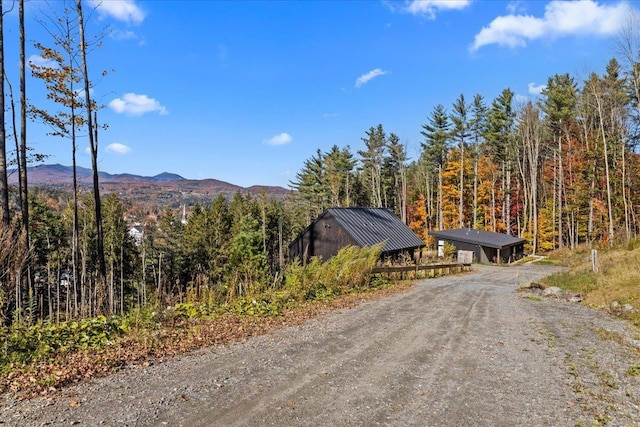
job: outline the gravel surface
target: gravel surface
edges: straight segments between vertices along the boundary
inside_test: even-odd
[[[0,402],[0,425],[21,426],[65,425],[100,426],[249,426],[266,425],[289,426],[507,426],[640,425],[640,355],[636,332],[607,314],[568,302],[517,292],[518,284],[534,281],[554,271],[554,267],[528,265],[517,267],[476,266],[471,274],[423,280],[406,292],[333,312],[298,326],[278,330],[231,345],[207,349],[160,363],[132,366],[112,375],[67,388],[51,396],[21,402],[5,395]]]

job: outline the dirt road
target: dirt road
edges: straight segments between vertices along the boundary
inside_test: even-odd
[[[482,266],[465,275],[424,280],[406,292],[348,309],[340,310],[298,326],[220,348],[210,349],[147,367],[131,367],[113,375],[63,390],[59,395],[20,403],[6,397],[1,406],[0,425],[30,426],[53,425],[163,426],[251,426],[266,425],[289,426],[507,426],[640,425],[640,362],[637,338],[627,325],[597,311],[564,301],[542,299],[516,292],[518,283],[534,281],[554,270],[547,266],[523,266],[514,268]]]

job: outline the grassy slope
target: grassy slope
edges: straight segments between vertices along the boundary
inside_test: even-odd
[[[573,251],[558,251],[550,255],[551,260],[560,260],[569,267],[567,272],[554,274],[544,281],[544,286],[557,286],[565,290],[582,295],[584,304],[598,308],[610,309],[613,302],[617,301],[620,305],[630,304],[634,309],[633,311],[618,313],[632,321],[636,326],[640,326],[640,265],[640,247],[633,247],[629,249],[597,250],[597,272],[593,272],[590,258],[591,250],[587,248],[579,248]]]

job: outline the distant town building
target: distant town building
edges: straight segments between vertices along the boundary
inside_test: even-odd
[[[143,227],[139,224],[135,224],[134,226],[130,227],[128,233],[130,237],[134,240],[134,245],[138,246],[142,245],[143,241],[143,236],[144,232]]]
[[[181,219],[181,222],[184,226],[187,222],[187,217],[186,208],[186,204],[183,204],[183,211]]]

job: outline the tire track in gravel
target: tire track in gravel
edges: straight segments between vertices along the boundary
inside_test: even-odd
[[[442,375],[442,371],[449,369],[453,360],[461,360],[467,376],[479,367],[473,356],[464,349],[475,325],[490,321],[492,298],[505,292],[495,292],[495,287],[513,283],[514,273],[503,271],[491,272],[482,281],[496,283],[489,285],[469,285],[470,278],[466,276],[450,277],[445,280],[427,281],[408,293],[383,301],[368,304],[360,310],[349,312],[347,325],[326,335],[309,347],[293,350],[288,363],[292,366],[279,382],[263,392],[242,395],[242,399],[225,408],[214,407],[181,420],[182,425],[210,425],[214,419],[216,425],[267,425],[290,424],[325,425],[336,423],[335,414],[341,414],[338,425],[407,424],[406,415],[422,406],[422,413],[410,415],[421,425],[427,412],[419,397],[444,395],[453,400],[460,388],[456,380]],[[455,384],[454,390],[449,391],[443,381]],[[317,402],[325,402],[326,410],[318,410]],[[451,405],[443,404],[442,408],[450,410]],[[167,419],[169,425],[179,420]],[[405,414],[396,420],[396,413]],[[443,415],[435,411],[436,418]]]
[[[222,411],[215,409],[206,414],[198,414],[194,417],[178,421],[184,425],[210,425],[213,418],[216,425],[232,425],[239,413],[254,414],[261,424],[269,423],[269,417],[275,408],[282,412],[290,409],[293,417],[292,422],[301,417],[309,420],[313,417],[321,421],[326,413],[304,413],[304,402],[310,399],[332,402],[332,411],[346,411],[363,405],[369,409],[390,398],[383,394],[388,385],[379,383],[382,379],[385,383],[395,376],[398,364],[411,355],[416,342],[423,334],[415,326],[424,315],[423,310],[430,307],[434,296],[446,293],[445,287],[436,287],[428,294],[416,295],[413,291],[390,300],[367,304],[370,309],[356,313],[349,311],[350,319],[346,324],[335,319],[327,326],[331,332],[299,348],[287,348],[283,353],[288,356],[287,364],[290,369],[282,370],[277,382],[264,392],[244,394],[241,399]],[[443,316],[437,325],[428,325],[443,328],[449,321]],[[255,372],[257,377],[271,372]]]
[[[404,293],[324,315],[299,326],[282,329],[238,343],[206,350],[147,367],[131,367],[108,377],[70,387],[56,397],[4,404],[1,408],[0,425],[31,426],[49,425],[116,426],[253,426],[257,425],[300,426],[546,426],[575,425],[578,420],[593,420],[592,413],[601,409],[602,402],[574,393],[576,380],[568,379],[567,354],[575,354],[572,360],[584,374],[583,384],[602,394],[597,375],[613,360],[622,365],[616,378],[621,389],[607,398],[621,414],[608,411],[609,418],[628,421],[634,417],[633,409],[640,395],[640,385],[623,376],[625,368],[637,363],[632,353],[597,338],[590,323],[622,332],[620,323],[586,308],[553,301],[533,301],[516,294],[517,283],[535,281],[555,270],[546,266],[498,267],[476,266],[474,273],[424,280]],[[598,357],[599,371],[588,368],[593,354]]]

